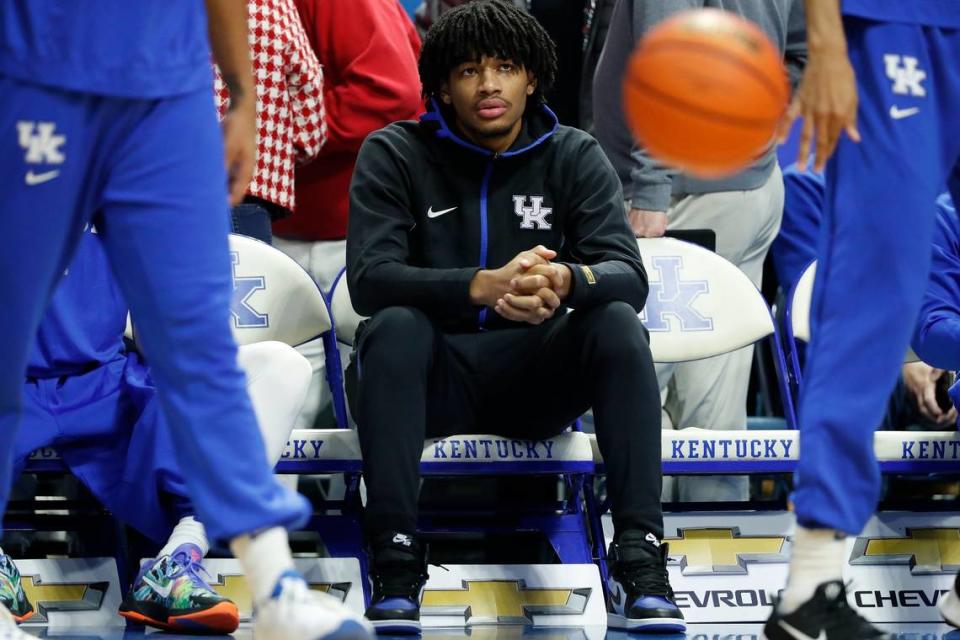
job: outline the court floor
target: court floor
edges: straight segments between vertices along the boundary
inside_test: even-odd
[[[455,640],[459,639],[486,640],[635,640],[760,640],[762,628],[760,624],[738,624],[734,625],[691,625],[686,634],[658,635],[630,635],[616,631],[604,632],[603,628],[538,628],[518,626],[476,627],[469,629],[432,629],[424,632],[423,637],[429,640]],[[41,638],[57,638],[63,640],[140,640],[148,636],[155,640],[180,640],[198,637],[154,632],[145,633],[142,629],[89,629],[79,628],[67,630],[28,629],[30,633]],[[910,625],[888,625],[884,629],[895,634],[895,640],[960,640],[960,630],[954,630],[947,625],[931,624],[914,624]],[[215,636],[245,640],[253,640],[253,634],[249,628],[243,627],[231,636]],[[393,640],[401,640],[410,636],[395,636]]]

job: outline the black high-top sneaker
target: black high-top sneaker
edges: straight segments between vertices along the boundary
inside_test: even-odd
[[[687,628],[683,616],[675,602],[666,567],[668,545],[662,544],[654,535],[637,530],[623,532],[616,543],[611,544],[608,555],[609,569],[608,588],[610,594],[608,604],[608,625],[613,628],[644,632],[682,632]]]
[[[420,615],[420,604],[423,590],[428,577],[426,551],[414,537],[408,534],[391,531],[378,534],[371,542],[370,555],[370,576],[373,594],[370,607],[366,610],[366,616],[378,633],[401,634],[417,634],[421,632]]]
[[[841,580],[820,583],[812,597],[790,614],[781,614],[776,606],[764,628],[765,637],[769,640],[892,640],[892,636],[877,629],[850,607],[847,601],[845,587]]]

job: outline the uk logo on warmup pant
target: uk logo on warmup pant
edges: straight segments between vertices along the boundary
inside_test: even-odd
[[[918,97],[926,97],[926,91],[922,84],[928,74],[920,68],[918,59],[911,56],[903,56],[895,54],[885,54],[884,58],[886,74],[893,83],[892,92],[898,95],[908,95]]]
[[[25,163],[32,166],[25,175],[25,182],[27,186],[36,186],[54,179],[60,174],[60,169],[53,168],[47,171],[35,172],[32,167],[46,165],[62,165],[66,158],[61,148],[66,142],[66,136],[56,133],[56,123],[50,122],[17,121],[18,143],[26,151],[25,158]]]
[[[649,331],[670,331],[670,316],[680,323],[680,331],[713,331],[713,320],[704,316],[693,308],[693,304],[700,295],[709,292],[709,283],[703,280],[693,281],[681,280],[680,273],[682,266],[682,258],[678,256],[658,256],[653,258],[654,269],[659,273],[659,281],[651,281],[647,303],[640,317]]]
[[[17,125],[19,144],[26,152],[25,162],[29,164],[62,164],[65,158],[60,149],[66,141],[66,137],[55,133],[56,124],[51,122],[39,122],[19,121]]]
[[[269,314],[260,314],[250,303],[250,298],[255,292],[266,289],[265,277],[261,276],[236,276],[236,269],[239,263],[239,254],[231,251],[231,257],[233,276],[233,293],[230,308],[235,327],[239,329],[252,328],[265,328],[269,326]]]
[[[552,224],[546,221],[546,217],[552,213],[552,208],[542,206],[544,196],[529,196],[530,206],[525,206],[528,196],[520,195],[514,195],[513,199],[515,210],[515,214],[523,219],[520,225],[521,229],[551,230]]]

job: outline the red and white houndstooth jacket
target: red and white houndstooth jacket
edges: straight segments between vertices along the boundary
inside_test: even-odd
[[[323,79],[321,67],[309,43],[293,0],[249,0],[249,39],[257,92],[258,138],[258,152],[254,174],[247,193],[292,211],[294,207],[294,170],[297,163],[305,163],[315,158],[326,140],[327,130],[323,99]],[[215,87],[215,95],[220,118],[224,116],[229,106],[229,93],[217,68]]]

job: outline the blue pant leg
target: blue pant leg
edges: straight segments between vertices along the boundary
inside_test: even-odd
[[[305,522],[310,512],[305,499],[275,482],[237,360],[237,348],[230,330],[231,267],[227,239],[229,219],[221,135],[212,103],[205,91],[153,103],[128,139],[117,146],[98,229],[138,329],[165,416],[172,431],[179,464],[199,519],[206,525],[211,538],[221,541],[271,526],[297,527]]]
[[[232,226],[231,232],[257,239],[268,244],[272,244],[272,230],[270,213],[267,209],[259,204],[250,202],[240,204],[233,207],[231,212]]]
[[[847,23],[850,52],[860,91],[859,127],[864,141],[857,145],[844,138],[827,170],[827,192],[811,316],[812,334],[800,403],[801,453],[794,500],[798,521],[806,526],[833,528],[857,535],[876,507],[881,482],[873,448],[873,434],[880,421],[904,357],[929,270],[935,196],[946,175],[941,156],[942,128],[933,103],[936,88],[928,81],[925,96],[901,94],[888,74],[884,55],[894,53],[916,57],[922,70],[931,68],[922,27],[887,24],[856,20]],[[913,115],[896,119],[889,114],[893,104],[902,110],[919,108]]]
[[[0,75],[0,191],[3,195],[0,211],[0,299],[5,307],[0,317],[0,447],[0,511],[5,507],[11,483],[12,459],[22,408],[22,395],[29,349],[58,276],[67,263],[81,231],[85,214],[91,201],[96,167],[89,162],[88,130],[85,122],[90,103],[81,97],[23,84]]]

